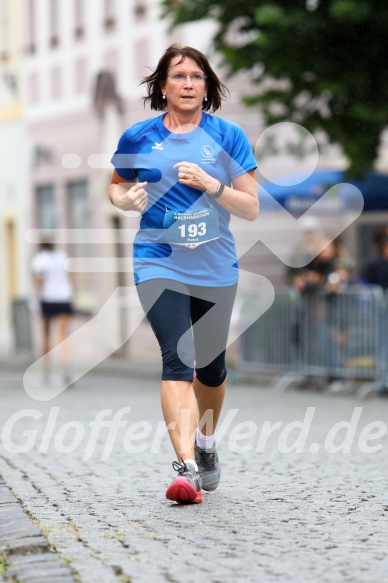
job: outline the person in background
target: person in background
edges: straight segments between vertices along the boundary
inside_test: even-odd
[[[209,491],[218,488],[221,472],[214,434],[224,399],[227,376],[225,353],[230,322],[237,287],[238,273],[235,241],[229,226],[231,214],[253,222],[258,213],[258,190],[255,176],[256,162],[250,145],[242,129],[235,124],[210,114],[218,110],[227,92],[203,53],[194,48],[174,44],[164,52],[153,72],[142,80],[152,109],[162,111],[161,115],[136,124],[125,131],[112,158],[114,168],[109,194],[111,202],[122,211],[137,211],[141,213],[140,227],[133,246],[134,277],[139,298],[160,346],[163,364],[161,394],[163,414],[177,459],[172,465],[178,476],[167,488],[166,498],[179,503],[202,503],[201,489]]]
[[[322,290],[327,281],[328,276],[334,269],[335,262],[342,252],[341,248],[338,242],[322,238],[321,245],[324,245],[323,249],[314,257],[308,262],[302,272],[294,279],[294,286],[302,293],[309,293]]]
[[[48,381],[52,369],[49,356],[51,348],[51,338],[53,331],[53,323],[57,322],[57,338],[60,345],[59,360],[60,372],[65,384],[70,384],[69,364],[70,358],[68,341],[70,318],[73,312],[74,281],[73,275],[66,270],[65,263],[67,256],[63,250],[56,249],[51,241],[42,241],[38,252],[32,259],[32,269],[34,282],[37,289],[40,302],[42,329],[42,348],[44,380]]]
[[[381,230],[377,230],[374,235],[374,245],[376,250],[376,254],[365,266],[362,273],[362,277],[364,281],[370,284],[379,286],[386,290],[388,289],[388,235],[385,229]]]
[[[345,378],[346,362],[350,338],[349,336],[350,326],[354,317],[356,296],[349,295],[346,293],[351,285],[357,283],[355,276],[355,263],[353,259],[349,257],[341,257],[335,260],[333,271],[328,275],[326,285],[325,284],[328,331],[329,333],[327,352],[328,364],[330,369],[328,390],[332,392],[340,391],[347,387]]]
[[[373,286],[379,286],[385,293],[388,288],[388,241],[387,226],[377,230],[374,234],[373,241],[376,252],[375,256],[370,259],[366,264],[361,274],[362,281]],[[379,345],[380,343],[379,355],[381,366],[385,368],[388,357],[388,316],[386,308],[380,320],[379,324]]]
[[[299,223],[301,231],[301,240],[294,248],[289,258],[289,265],[286,270],[287,282],[300,290],[303,286],[304,282],[304,277],[306,273],[306,266],[316,257],[319,252],[320,244],[324,237],[317,218],[313,216],[307,216],[300,219]]]
[[[309,365],[319,367],[328,365],[330,358],[330,348],[331,344],[325,297],[325,289],[329,276],[335,269],[336,261],[346,253],[340,239],[332,240],[322,235],[320,239],[320,252],[308,262],[304,269],[294,280],[293,284],[300,294],[302,300],[299,306],[300,313],[298,321],[295,327],[295,343],[301,346]]]

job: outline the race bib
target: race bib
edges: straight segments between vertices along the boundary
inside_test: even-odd
[[[163,228],[167,230],[165,237],[165,242],[185,246],[189,248],[194,248],[200,245],[216,239],[220,237],[218,218],[218,212],[214,209],[204,209],[196,211],[178,211],[166,209],[163,224]]]

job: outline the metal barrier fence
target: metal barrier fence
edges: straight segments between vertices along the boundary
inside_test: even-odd
[[[298,312],[297,294],[291,289],[285,286],[277,287],[274,301],[271,307],[252,325],[241,335],[241,364],[245,370],[259,370],[265,372],[287,371],[294,367],[297,359],[295,337]],[[254,293],[244,296],[240,319],[244,330],[246,321],[251,321],[251,314],[257,314],[257,305],[260,300]]]
[[[300,295],[292,288],[286,286],[275,288],[275,300],[270,309],[242,334],[240,370],[277,373],[283,375],[275,382],[278,389],[286,388],[292,381],[312,378],[326,383],[333,380],[365,381],[359,393],[364,395],[373,390],[385,388],[387,377],[388,339],[387,328],[388,298],[379,287],[352,285],[337,293],[312,292]],[[244,297],[241,315],[242,324],[255,307],[255,303],[259,301],[255,294],[249,294]]]

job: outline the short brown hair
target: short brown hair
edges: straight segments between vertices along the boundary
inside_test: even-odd
[[[141,80],[140,85],[146,85],[147,89],[147,96],[143,98],[144,104],[149,101],[152,109],[162,111],[167,110],[167,102],[162,96],[161,85],[166,82],[168,69],[173,58],[181,55],[181,62],[186,58],[192,59],[202,70],[206,78],[207,92],[207,101],[203,101],[203,110],[213,112],[221,108],[221,101],[229,96],[229,91],[225,85],[221,82],[211,67],[206,56],[197,49],[187,46],[183,47],[178,44],[174,44],[167,48],[161,57],[155,70],[151,75],[145,77]]]

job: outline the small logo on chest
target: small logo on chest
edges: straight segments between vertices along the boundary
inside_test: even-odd
[[[215,163],[214,152],[213,148],[209,145],[204,145],[201,149],[201,164],[213,164]]]
[[[162,143],[155,142],[155,144],[156,145],[152,146],[152,150],[157,149],[157,150],[161,150],[163,151],[164,147],[163,149]]]

